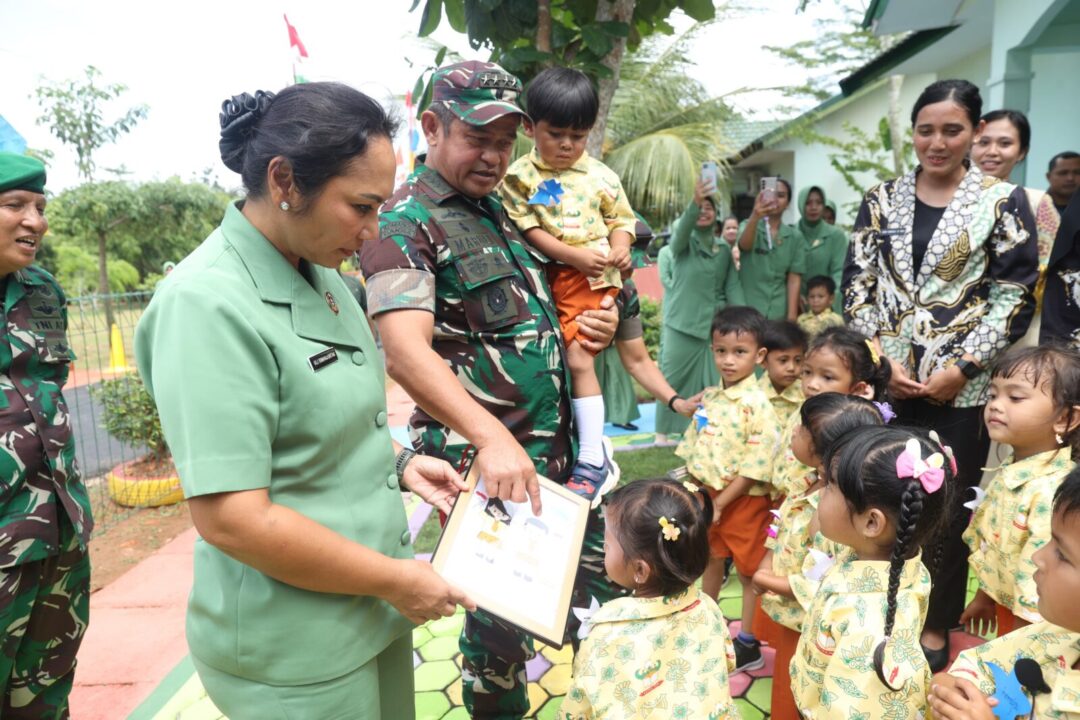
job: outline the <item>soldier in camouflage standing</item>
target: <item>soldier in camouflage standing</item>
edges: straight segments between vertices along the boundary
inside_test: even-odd
[[[55,280],[47,271],[32,265],[47,227],[44,190],[46,168],[36,159],[11,153],[0,153],[0,295],[3,301],[3,340],[0,344],[0,580],[0,676],[4,689],[0,717],[11,720],[69,717],[68,697],[73,682],[76,654],[88,622],[90,569],[87,546],[92,526],[88,497],[77,468],[68,409],[61,392],[74,356],[66,339],[67,317],[65,297]]]
[[[546,258],[524,241],[493,191],[506,171],[522,112],[516,103],[522,83],[497,65],[472,61],[441,68],[433,78],[433,101],[420,120],[430,150],[426,159],[382,207],[379,241],[364,244],[360,259],[367,281],[370,314],[375,318],[385,347],[388,372],[418,404],[409,424],[415,448],[459,464],[471,451],[491,493],[540,508],[537,473],[565,483],[574,459],[569,383],[562,338],[543,267]],[[464,702],[474,718],[521,718],[529,711],[524,664],[535,655],[531,638],[481,612],[467,614],[461,642]],[[591,596],[602,602],[620,593],[604,576],[602,550],[603,522],[598,510],[589,523],[573,606],[588,607]],[[609,344],[618,319],[608,299],[602,308],[578,319],[595,350]]]

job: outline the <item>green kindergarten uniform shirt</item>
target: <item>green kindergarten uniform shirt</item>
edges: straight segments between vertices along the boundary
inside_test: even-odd
[[[273,502],[296,511],[351,540],[394,558],[410,558],[412,553],[387,422],[383,365],[360,309],[335,270],[300,263],[299,272],[243,216],[237,206],[230,206],[220,227],[162,282],[136,331],[136,353],[140,373],[156,402],[186,497],[267,488]],[[199,539],[195,553],[195,578],[187,615],[187,638],[193,656],[216,670],[274,685],[299,685],[336,678],[362,666],[413,626],[390,605],[373,597],[310,592],[272,579]]]

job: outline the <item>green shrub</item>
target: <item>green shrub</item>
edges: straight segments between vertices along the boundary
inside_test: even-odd
[[[145,388],[139,375],[134,373],[121,377],[105,380],[99,385],[91,388],[91,394],[103,407],[103,427],[111,435],[119,440],[135,446],[145,445],[149,449],[150,457],[156,461],[163,461],[168,457],[169,451],[162,430],[155,403]]]
[[[642,321],[644,341],[651,357],[654,361],[658,361],[661,329],[661,302],[642,295],[638,297],[640,302],[640,316]]]

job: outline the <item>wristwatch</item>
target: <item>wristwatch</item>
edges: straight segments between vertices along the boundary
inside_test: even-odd
[[[395,462],[395,471],[400,486],[405,489],[403,477],[407,464],[417,455],[414,451],[408,448],[403,448],[396,457]]]
[[[981,372],[981,368],[973,361],[964,359],[961,359],[955,362],[955,366],[960,370],[964,377],[970,380],[977,376]]]

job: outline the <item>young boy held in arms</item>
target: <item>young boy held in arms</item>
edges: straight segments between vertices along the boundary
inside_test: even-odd
[[[553,261],[546,269],[566,345],[575,420],[579,439],[579,455],[567,488],[593,500],[595,506],[616,477],[603,448],[604,404],[591,353],[577,343],[577,316],[586,310],[598,308],[604,295],[616,295],[631,270],[630,249],[637,221],[615,172],[585,153],[586,140],[598,113],[598,97],[589,79],[582,72],[565,68],[551,68],[540,73],[526,89],[525,102],[529,116],[524,121],[524,132],[536,142],[534,150],[511,165],[499,189],[508,213],[528,241]]]

